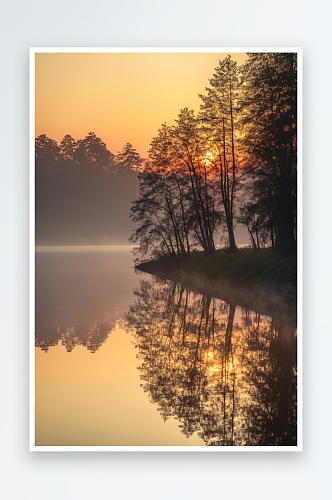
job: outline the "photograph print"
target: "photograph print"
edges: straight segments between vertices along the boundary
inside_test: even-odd
[[[301,258],[302,254],[301,213],[301,135],[302,49],[56,49],[30,48],[30,278],[31,282],[30,337],[30,451],[168,450],[191,451],[302,451],[301,358]]]

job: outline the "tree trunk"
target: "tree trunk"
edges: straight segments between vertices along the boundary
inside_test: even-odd
[[[229,240],[229,250],[232,252],[236,252],[237,250],[237,246],[236,246],[234,233],[232,220],[231,220],[229,216],[226,215],[227,228],[228,232]]]
[[[271,245],[273,249],[274,246],[274,237],[273,230],[273,226],[272,224],[270,229],[271,241]]]
[[[260,249],[259,239],[258,232],[258,228],[256,223],[255,234],[256,232],[257,245],[257,249]]]
[[[246,222],[247,224],[247,228],[252,240],[253,246],[255,251],[257,250],[257,246],[251,230],[250,229],[249,222],[247,218]]]

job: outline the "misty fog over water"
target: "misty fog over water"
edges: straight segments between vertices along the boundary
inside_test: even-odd
[[[40,165],[36,164],[36,245],[40,246],[61,245],[124,245],[129,243],[128,239],[134,227],[129,218],[131,202],[138,195],[138,181],[136,172],[126,170],[111,174],[103,170],[85,164],[57,165]]]
[[[87,246],[128,245],[130,236],[136,225],[129,218],[132,203],[138,195],[139,187],[137,172],[130,170],[120,169],[114,174],[87,164],[66,164],[48,165],[36,163],[36,234],[35,238],[37,246]],[[238,226],[235,233],[240,246],[249,242],[247,231],[244,227]],[[217,246],[221,241],[222,233],[215,238]]]

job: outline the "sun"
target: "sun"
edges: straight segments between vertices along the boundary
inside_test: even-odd
[[[204,162],[206,166],[207,166],[211,165],[212,161],[213,161],[214,157],[213,153],[209,152],[207,152],[204,157]]]

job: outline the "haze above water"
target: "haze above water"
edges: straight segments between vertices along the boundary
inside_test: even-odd
[[[296,315],[286,315],[281,311],[279,317],[262,316],[254,311],[245,310],[236,303],[228,304],[220,299],[193,291],[171,281],[161,281],[148,274],[134,271],[130,246],[114,247],[36,247],[36,445],[60,446],[71,445],[146,445],[165,446],[220,445],[226,446],[249,445],[296,445]]]

